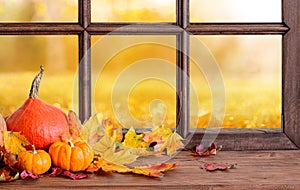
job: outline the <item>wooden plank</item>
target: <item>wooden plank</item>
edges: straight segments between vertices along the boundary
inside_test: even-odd
[[[165,160],[170,163],[178,163],[179,167],[167,172],[163,178],[151,178],[132,174],[102,173],[99,175],[90,176],[89,178],[76,181],[60,177],[44,177],[37,180],[20,180],[8,183],[2,183],[0,187],[5,189],[22,188],[30,189],[34,188],[45,189],[68,189],[72,188],[81,189],[234,189],[300,189],[300,150],[295,151],[219,151],[217,155],[203,158],[196,158],[191,156],[189,152],[185,151],[181,152],[170,160]],[[205,163],[228,163],[237,164],[235,168],[225,171],[208,172],[200,168]]]
[[[77,34],[82,33],[83,29],[79,24],[75,23],[0,23],[0,35],[64,35]]]
[[[300,148],[300,90],[300,77],[299,73],[300,69],[300,21],[300,1],[290,0],[284,0],[283,3],[283,20],[290,28],[289,32],[283,36],[283,103],[284,125],[284,131],[291,140]]]
[[[256,23],[192,23],[187,27],[187,31],[195,35],[247,35],[251,34],[260,35],[264,34],[281,35],[286,33],[289,29],[285,24],[281,23],[260,23],[262,24]]]
[[[223,133],[217,134],[211,133],[207,133],[205,139],[203,140],[204,133],[200,133],[190,134],[189,139],[187,137],[186,148],[191,148],[196,145],[202,143],[208,145],[214,142],[218,145],[222,145],[224,150],[281,150],[298,149],[293,142],[291,142],[289,138],[283,133],[259,133],[256,132],[252,133],[229,133],[225,134]]]

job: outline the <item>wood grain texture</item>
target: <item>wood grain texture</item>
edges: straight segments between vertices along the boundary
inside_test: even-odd
[[[110,35],[172,35],[177,34],[183,31],[184,30],[179,27],[178,27],[173,23],[92,23],[87,29],[88,32],[93,35],[105,35],[109,34]]]
[[[86,28],[90,25],[91,21],[91,1],[89,0],[78,0],[78,21],[80,25],[84,28]]]
[[[183,32],[178,35],[177,34],[176,43],[177,49],[176,54],[177,58],[176,59],[177,68],[176,69],[176,82],[177,96],[176,103],[177,101],[176,119],[176,123],[178,123],[177,130],[177,131],[182,137],[186,138],[189,132],[190,121],[189,117],[190,117],[190,81],[189,76],[190,78],[190,60],[188,54],[189,56],[190,44],[190,36],[185,32]]]
[[[185,29],[190,23],[190,17],[189,4],[189,0],[177,0],[176,3],[176,24],[182,28]]]
[[[260,23],[262,24],[254,23],[191,23],[187,28],[186,30],[192,34],[197,35],[250,35],[248,34],[262,35],[266,34],[279,35],[285,34],[289,29],[285,24],[281,23]]]
[[[78,79],[79,87],[79,116],[81,121],[83,122],[87,120],[91,115],[91,54],[90,50],[91,44],[91,37],[89,33],[85,31],[79,35],[79,75]]]
[[[186,143],[186,148],[191,148],[196,145],[202,143],[208,145],[214,142],[218,145],[222,145],[224,150],[236,150],[234,151],[241,150],[282,150],[297,149],[297,148],[284,133],[233,133],[221,134],[223,133],[217,135],[213,133],[209,134],[208,132],[203,140],[204,133],[194,133],[196,134],[191,134]]]
[[[80,189],[167,189],[226,189],[246,189],[299,189],[300,187],[300,150],[295,151],[246,151],[242,152],[238,151],[219,151],[217,155],[204,158],[196,158],[191,156],[189,152],[185,151],[181,152],[171,159],[166,161],[170,163],[177,163],[180,165],[173,170],[167,172],[163,178],[151,178],[132,174],[102,173],[100,175],[90,176],[89,178],[76,181],[60,177],[44,177],[37,180],[20,180],[8,183],[2,183],[0,188],[5,189],[31,189],[35,188],[42,189],[69,189],[73,188]],[[199,168],[205,163],[228,163],[237,164],[235,168],[225,171],[208,172]]]
[[[284,124],[284,131],[291,140],[300,148],[300,84],[300,34],[300,0],[283,0],[283,20],[290,28],[289,32],[283,36],[283,102]]]
[[[0,23],[0,35],[64,35],[77,34],[81,33],[84,29],[79,24],[75,23]]]

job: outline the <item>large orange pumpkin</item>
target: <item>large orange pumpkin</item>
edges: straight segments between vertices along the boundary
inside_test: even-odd
[[[20,170],[26,170],[35,174],[42,174],[46,172],[50,169],[51,165],[51,160],[50,156],[46,151],[42,150],[36,150],[34,145],[32,145],[32,150],[20,152],[18,156],[18,161],[17,165]]]
[[[93,160],[94,154],[91,147],[86,143],[84,141],[78,140],[80,141],[71,142],[73,141],[65,142],[57,142],[51,145],[49,149],[49,153],[51,157],[53,165],[69,171],[75,172],[84,170],[90,165]]]
[[[29,97],[24,104],[8,117],[6,121],[8,130],[18,132],[25,136],[30,143],[35,145],[37,149],[47,149],[53,143],[61,140],[62,137],[67,138],[69,137],[69,128],[66,114],[58,108],[48,104],[44,102],[38,98],[38,91],[40,83],[44,70],[43,66],[41,66],[41,71],[35,78],[32,83]]]

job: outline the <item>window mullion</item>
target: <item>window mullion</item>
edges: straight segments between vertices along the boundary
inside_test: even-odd
[[[176,120],[178,124],[177,128],[177,132],[184,137],[187,137],[189,132],[189,127],[190,123],[189,112],[190,107],[189,102],[189,82],[190,84],[189,77],[189,34],[185,31],[189,24],[189,0],[177,0],[177,19],[176,23],[180,28],[184,29],[184,31],[177,35],[177,64],[176,79],[177,97],[176,102],[177,100],[176,116],[177,114]]]
[[[79,64],[78,68],[79,76],[78,80],[79,84],[79,115],[80,119],[82,122],[88,119],[91,115],[91,55],[89,51],[89,50],[91,46],[91,38],[90,34],[86,31],[86,29],[89,25],[91,21],[91,11],[90,0],[78,0],[79,12],[78,17],[78,21],[80,25],[84,28],[84,30],[79,36]]]
[[[90,0],[78,0],[78,21],[80,25],[84,28],[86,28],[90,25],[91,21],[91,4]]]

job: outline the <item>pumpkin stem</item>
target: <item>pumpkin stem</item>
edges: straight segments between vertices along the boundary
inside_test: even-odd
[[[70,139],[68,142],[72,149],[74,146],[74,145],[72,141]]]
[[[37,154],[37,152],[34,144],[32,144],[32,154]]]
[[[35,99],[38,97],[38,92],[40,83],[44,72],[44,68],[42,64],[40,67],[40,72],[37,74],[32,83],[29,96],[30,98]]]

